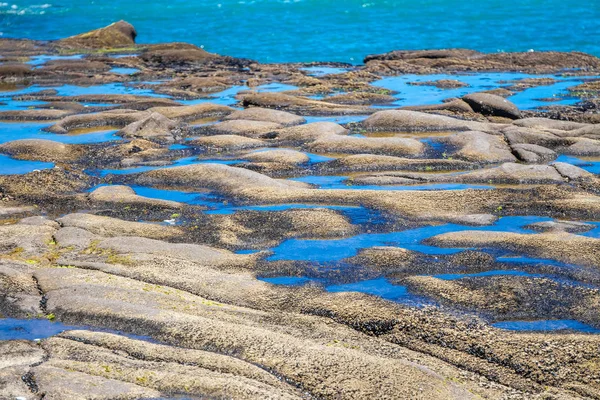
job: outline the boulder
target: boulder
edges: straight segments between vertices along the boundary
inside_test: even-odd
[[[472,93],[462,97],[462,99],[472,107],[474,111],[486,115],[509,118],[512,119],[517,119],[521,118],[521,113],[517,106],[513,104],[513,103],[502,97],[487,93]]]
[[[512,154],[511,150],[502,137],[489,134],[477,131],[468,131],[459,133],[440,139],[440,141],[444,142],[456,148],[452,155],[464,160],[476,162],[486,162],[490,163],[509,162],[516,161],[516,157]]]
[[[157,112],[165,116],[165,117],[179,121],[188,122],[203,118],[217,116],[224,116],[234,112],[233,108],[221,105],[209,103],[201,103],[201,104],[186,106],[160,107],[154,107],[149,109],[150,112]]]
[[[368,131],[407,132],[451,131],[472,130],[487,130],[488,124],[478,122],[462,120],[446,116],[430,114],[422,112],[406,110],[387,110],[376,112],[361,123]]]
[[[589,224],[577,221],[564,221],[558,220],[556,221],[548,221],[538,222],[525,226],[526,229],[529,229],[542,232],[551,232],[556,231],[560,232],[577,233],[583,233],[591,230],[597,227],[595,226],[597,225]]]
[[[290,149],[274,149],[276,150],[256,151],[244,155],[243,158],[250,161],[258,163],[268,163],[295,164],[307,163],[309,161],[309,157],[305,153]]]
[[[552,161],[558,157],[557,153],[545,147],[540,146],[533,144],[517,144],[512,146],[513,153],[517,155],[520,160],[529,163],[537,164],[546,163]]]
[[[271,122],[251,120],[228,120],[212,125],[207,126],[203,129],[210,132],[225,135],[236,135],[252,137],[260,137],[283,127],[284,126],[277,123]]]
[[[182,204],[174,201],[155,199],[145,197],[137,195],[133,189],[127,186],[117,185],[112,186],[102,186],[96,189],[89,194],[88,197],[91,201],[101,203],[108,203],[126,205],[134,205],[142,207],[152,207],[178,209],[182,207]]]
[[[372,112],[368,107],[342,105],[280,93],[267,92],[265,93],[257,93],[245,94],[241,96],[241,102],[244,107],[261,107],[300,113],[304,115],[353,115],[368,114]]]
[[[332,122],[314,122],[316,123],[311,123],[283,129],[277,131],[277,137],[278,141],[296,143],[305,143],[313,141],[323,136],[336,135],[342,135],[347,134],[348,131],[340,125]]]
[[[150,63],[162,65],[173,66],[191,64],[204,63],[218,58],[218,56],[208,52],[194,45],[183,43],[168,43],[166,44],[159,44],[148,47],[140,56],[141,59]]]
[[[304,118],[287,112],[265,108],[255,107],[239,110],[241,111],[236,111],[224,118],[224,120],[244,120],[261,121],[275,123],[284,126],[292,126],[301,124],[307,122]]]
[[[162,142],[174,142],[173,131],[179,125],[174,121],[157,112],[151,112],[149,115],[142,119],[134,122],[121,129],[117,134],[127,138],[140,138]]]
[[[130,24],[122,20],[106,27],[66,38],[58,41],[56,45],[62,48],[79,49],[99,49],[108,48],[129,47],[135,45],[135,40],[137,33],[134,27]]]
[[[214,136],[207,136],[193,139],[187,142],[188,143],[194,146],[202,147],[212,151],[233,150],[231,151],[253,148],[258,148],[267,146],[267,143],[259,139],[252,138],[236,135],[216,135]]]
[[[58,162],[77,161],[83,154],[82,146],[66,144],[49,140],[41,139],[22,139],[5,143],[0,146],[0,153],[8,154],[17,158],[31,160],[36,160],[48,162]]]

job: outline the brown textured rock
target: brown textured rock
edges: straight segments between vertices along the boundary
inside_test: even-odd
[[[135,40],[137,33],[134,27],[130,24],[124,21],[120,21],[105,27],[57,41],[56,45],[62,48],[79,49],[91,49],[114,48],[131,46],[135,45]]]
[[[462,99],[472,107],[474,111],[487,115],[516,119],[521,118],[521,111],[511,102],[502,97],[487,93],[474,93],[464,96]]]

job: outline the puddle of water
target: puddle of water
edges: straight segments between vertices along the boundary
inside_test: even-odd
[[[272,284],[278,285],[295,286],[302,285],[312,280],[305,277],[281,276],[282,277],[264,278],[260,278],[258,279]]]
[[[51,321],[47,319],[28,319],[0,318],[0,340],[28,340],[43,339],[57,335],[68,330],[87,330],[117,334],[133,339],[156,342],[148,336],[142,336],[130,334],[114,330],[98,328],[87,326],[70,326],[57,321]]]
[[[454,190],[477,189],[493,189],[495,186],[485,185],[464,184],[444,183],[437,183],[418,185],[353,185],[348,176],[307,176],[303,177],[290,179],[292,180],[316,185],[320,189],[348,189],[371,190]]]
[[[100,177],[104,177],[108,175],[125,175],[138,173],[167,168],[179,166],[189,165],[197,163],[197,159],[195,155],[191,157],[187,157],[176,160],[171,164],[166,165],[154,166],[143,166],[121,169],[108,169],[100,170],[94,173]]]
[[[30,340],[47,338],[58,334],[66,330],[81,329],[80,327],[65,325],[59,322],[53,322],[46,319],[19,319],[8,318],[4,319],[0,319],[0,340]]]
[[[559,81],[553,84],[526,89],[508,98],[521,109],[531,109],[549,104],[539,99],[556,97],[560,100],[551,103],[565,105],[574,103],[578,100],[569,96],[566,88],[579,84],[585,79],[591,77],[565,77],[558,75],[534,75],[518,73],[478,73],[476,74],[458,74],[406,75],[384,78],[371,84],[397,92],[395,106],[440,104],[443,100],[450,97],[461,97],[467,94],[481,91],[510,86],[511,83],[502,82],[530,78],[552,78]],[[432,86],[422,86],[410,85],[409,82],[416,82],[433,81],[442,79],[458,80],[469,85],[468,87],[449,89],[442,89]]]
[[[376,279],[363,281],[352,283],[327,286],[326,290],[333,293],[340,292],[359,292],[378,296],[384,299],[396,301],[401,298],[409,296],[408,289],[404,286],[392,285],[387,279],[383,278]]]
[[[541,331],[545,332],[550,331],[576,331],[586,333],[600,334],[600,330],[591,326],[575,320],[539,320],[537,321],[503,321],[492,324],[494,327],[507,330],[520,331]]]
[[[181,150],[188,149],[191,147],[181,144],[171,144],[168,149],[171,150]]]
[[[99,143],[123,139],[116,135],[117,130],[90,130],[91,133],[79,134],[56,134],[43,131],[44,128],[51,126],[47,122],[43,123],[32,122],[22,123],[6,123],[0,122],[0,144],[21,139],[44,139],[69,144],[84,144]]]
[[[58,96],[98,95],[103,94],[109,95],[116,94],[130,94],[143,96],[158,97],[165,98],[169,96],[154,93],[152,90],[136,88],[119,83],[108,83],[108,84],[85,86],[65,85],[51,87],[46,87],[35,85],[22,89],[10,92],[4,92],[3,95],[15,96],[29,94],[48,89],[56,90]]]
[[[333,122],[339,124],[344,124],[363,121],[370,116],[368,115],[344,115],[340,116],[304,116],[307,123],[322,122]]]
[[[153,188],[141,186],[131,186],[135,193],[141,196],[151,198],[175,201],[192,205],[201,205],[209,207],[215,207],[223,203],[224,198],[218,196],[210,193],[194,192],[190,192]]]
[[[446,280],[456,280],[464,278],[475,277],[500,276],[512,276],[535,277],[541,277],[545,275],[539,274],[534,274],[523,271],[513,270],[495,270],[493,271],[487,271],[478,273],[462,274],[444,274],[434,275],[434,277],[439,279]]]
[[[84,55],[71,55],[67,56],[51,55],[40,55],[38,56],[34,56],[30,57],[30,59],[26,64],[37,66],[41,66],[49,61],[56,60],[69,60],[82,59]]]
[[[15,159],[5,155],[0,154],[0,175],[10,175],[25,174],[37,170],[50,169],[54,167],[54,164],[52,163],[37,161],[21,160]]]
[[[351,68],[330,67],[324,66],[314,66],[310,67],[299,68],[301,70],[309,72],[308,76],[320,77],[328,75],[345,73],[351,70]]]
[[[600,160],[592,158],[593,159],[586,159],[582,157],[578,157],[565,155],[560,155],[556,160],[556,162],[563,162],[571,164],[581,168],[591,173],[596,174],[600,174]]]
[[[119,74],[124,75],[132,75],[140,71],[139,69],[135,68],[119,67],[115,67],[108,71],[111,73]]]
[[[452,254],[465,250],[461,248],[444,248],[422,244],[422,240],[444,233],[468,230],[478,230],[501,231],[520,233],[535,233],[522,227],[535,222],[551,220],[550,218],[531,216],[523,217],[502,217],[495,224],[487,226],[471,226],[455,224],[447,224],[435,226],[427,226],[403,231],[380,233],[365,233],[346,238],[314,240],[310,239],[289,239],[270,249],[273,254],[267,259],[272,261],[279,260],[293,260],[317,262],[333,262],[356,255],[361,249],[379,246],[395,246],[431,255]]]

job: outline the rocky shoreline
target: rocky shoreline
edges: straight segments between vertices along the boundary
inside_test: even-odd
[[[0,318],[57,320],[74,328],[40,340],[1,340],[0,398],[39,399],[286,398],[377,399],[547,399],[600,398],[600,336],[576,330],[524,332],[496,328],[495,322],[569,320],[600,330],[600,235],[600,181],[595,168],[600,160],[599,59],[583,53],[538,52],[485,54],[469,50],[396,51],[366,57],[362,66],[333,63],[305,64],[269,64],[210,53],[185,43],[139,45],[132,25],[123,22],[58,41],[0,39],[0,157],[0,283]],[[557,84],[562,94],[548,99],[526,98],[540,107],[521,107],[511,100]],[[493,73],[496,80],[459,96],[443,94],[475,87],[464,78]],[[403,91],[381,85],[384,80],[405,76]],[[433,93],[444,101],[425,101]]]

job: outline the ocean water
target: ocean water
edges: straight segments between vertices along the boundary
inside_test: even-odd
[[[3,37],[24,37],[38,39],[55,39],[97,28],[121,19],[131,22],[138,30],[138,43],[181,41],[197,44],[212,52],[255,59],[262,62],[333,61],[360,63],[365,55],[399,49],[415,49],[461,47],[484,51],[575,50],[600,55],[600,0],[578,2],[561,0],[524,0],[517,2],[498,0],[484,0],[477,2],[454,0],[233,0],[197,1],[173,0],[135,1],[29,0],[0,1],[0,31]]]

